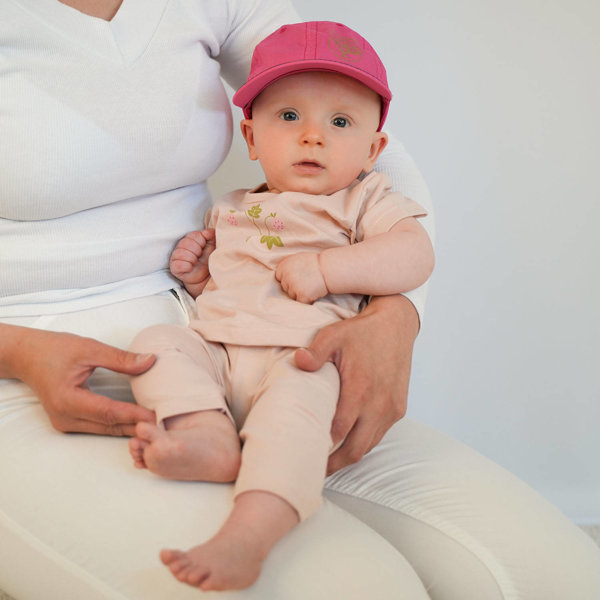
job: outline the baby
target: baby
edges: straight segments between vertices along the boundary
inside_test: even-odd
[[[156,411],[158,426],[140,422],[130,446],[135,465],[171,479],[225,482],[236,481],[234,508],[214,538],[187,551],[163,550],[160,557],[178,580],[203,589],[239,589],[253,584],[270,549],[288,531],[315,512],[320,505],[328,455],[332,450],[330,429],[339,393],[339,374],[331,362],[315,373],[296,368],[293,354],[309,344],[317,331],[329,323],[357,315],[366,295],[387,295],[410,291],[428,280],[435,260],[429,238],[416,218],[426,213],[420,205],[390,190],[388,178],[371,170],[388,139],[381,130],[391,98],[384,67],[372,47],[360,35],[339,23],[313,22],[283,26],[255,48],[250,76],[233,98],[245,113],[241,126],[251,160],[259,160],[267,182],[252,190],[237,190],[218,200],[206,218],[207,229],[187,235],[172,253],[170,268],[196,300],[197,314],[188,327],[156,326],[139,333],[131,348],[158,356],[153,369],[131,381],[137,402]]]

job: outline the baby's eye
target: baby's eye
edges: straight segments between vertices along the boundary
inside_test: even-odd
[[[336,127],[344,128],[349,126],[349,121],[345,118],[341,117],[337,117],[333,119],[332,124]]]
[[[298,116],[296,112],[292,111],[286,111],[281,114],[281,118],[286,121],[294,121],[298,119]]]

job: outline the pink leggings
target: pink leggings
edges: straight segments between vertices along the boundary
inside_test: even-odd
[[[142,331],[133,341],[131,349],[137,352],[150,352],[156,354],[158,362],[146,373],[133,379],[132,388],[137,402],[155,411],[159,423],[172,416],[206,410],[221,410],[230,417],[238,429],[243,443],[241,467],[235,487],[235,496],[250,490],[269,491],[285,499],[297,510],[302,520],[314,513],[320,506],[328,454],[331,448],[330,428],[339,392],[339,376],[333,364],[329,363],[313,374],[296,369],[294,362],[295,348],[241,346],[207,342],[197,332],[185,327],[169,325],[157,325]]]

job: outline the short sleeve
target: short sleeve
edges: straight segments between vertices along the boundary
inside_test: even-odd
[[[397,192],[391,192],[380,198],[374,200],[364,213],[357,226],[357,241],[371,237],[388,231],[398,222],[403,219],[410,217],[423,217],[427,215],[427,211],[419,204]]]
[[[360,242],[364,239],[387,232],[399,221],[408,217],[423,217],[427,215],[426,209],[415,201],[398,192],[392,192],[389,177],[372,171],[359,185],[361,200],[356,225],[356,241]]]
[[[233,89],[238,89],[245,81],[250,71],[251,58],[255,46],[263,39],[282,25],[301,21],[290,0],[228,0],[229,17],[228,22],[229,31],[222,45],[217,59],[221,66],[222,76]]]

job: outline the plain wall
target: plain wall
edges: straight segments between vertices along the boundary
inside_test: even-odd
[[[408,415],[456,437],[521,477],[579,523],[600,523],[600,285],[599,281],[600,235],[599,147],[600,133],[600,4],[595,0],[374,0],[350,5],[340,0],[295,0],[302,18],[342,21],[369,38],[385,62],[394,97],[387,126],[415,158],[430,187],[436,211],[437,265],[431,282],[426,317],[416,347]],[[230,157],[210,183],[214,193],[257,183],[261,173],[248,160],[238,134]]]

